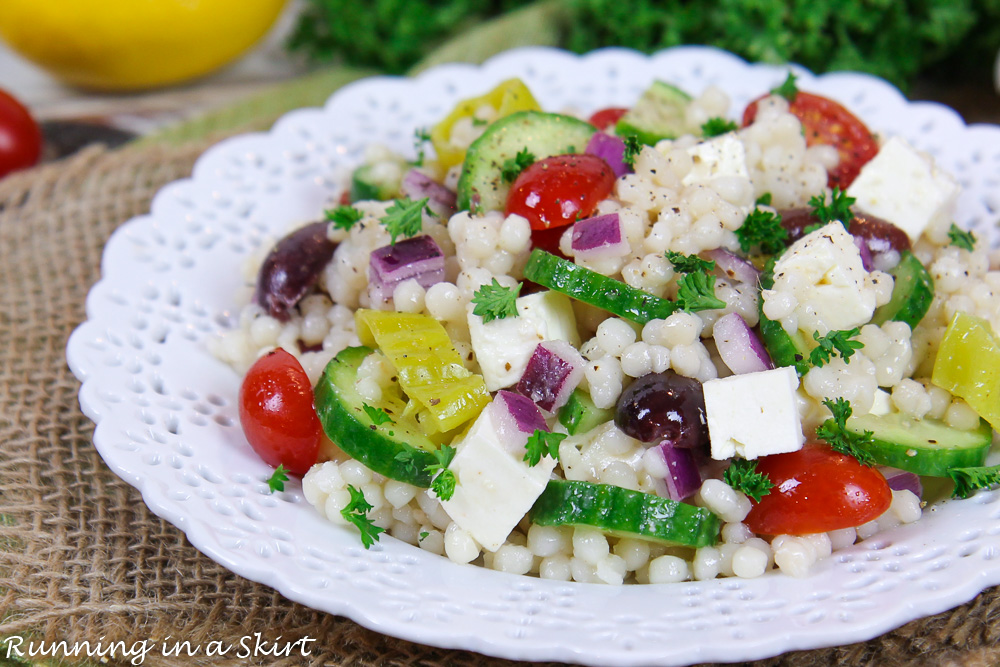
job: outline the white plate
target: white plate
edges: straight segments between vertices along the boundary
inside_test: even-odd
[[[168,185],[154,198],[151,214],[130,220],[111,237],[103,256],[103,277],[87,296],[87,321],[75,331],[68,345],[69,366],[83,382],[79,402],[96,425],[95,444],[110,468],[137,488],[152,511],[180,527],[199,550],[239,575],[272,586],[288,598],[317,609],[349,617],[374,630],[431,645],[461,648],[514,659],[558,660],[598,665],[674,664],[755,659],[790,650],[842,644],[868,639],[913,619],[954,607],[1000,581],[1000,492],[991,492],[933,507],[919,523],[876,536],[819,564],[807,579],[793,579],[774,572],[755,580],[726,579],[671,585],[614,587],[545,581],[454,564],[388,537],[366,552],[355,534],[323,521],[303,499],[298,483],[272,496],[264,483],[271,471],[249,449],[237,424],[237,375],[206,352],[205,338],[232,324],[242,259],[266,236],[278,235],[294,221],[317,218],[335,190],[328,176],[335,165],[358,163],[365,143],[379,141],[411,154],[413,129],[438,120],[457,99],[478,94],[506,77],[521,76],[546,109],[574,108],[587,112],[603,106],[631,104],[655,76],[695,93],[714,83],[730,93],[735,117],[748,100],[782,81],[786,68],[750,65],[731,55],[707,48],[678,48],[648,57],[626,50],[604,50],[582,57],[547,49],[524,49],[501,55],[481,67],[457,65],[436,68],[415,79],[375,78],[352,84],[334,95],[325,107],[287,114],[269,133],[236,137],[211,148],[196,164],[192,178]],[[911,104],[883,81],[857,74],[812,75],[798,68],[801,87],[840,99],[877,131],[899,133],[932,154],[965,185],[957,219],[996,243],[995,212],[1000,209],[1000,128],[964,125],[954,112],[935,104]]]

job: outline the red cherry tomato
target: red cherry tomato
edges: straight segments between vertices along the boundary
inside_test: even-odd
[[[603,130],[610,126],[615,125],[620,118],[628,112],[628,108],[609,107],[601,109],[592,114],[588,120],[593,125],[599,130]]]
[[[239,417],[245,436],[256,453],[269,465],[276,467],[281,464],[294,474],[304,475],[317,460],[321,438],[322,429],[315,411],[312,386],[299,361],[284,349],[277,349],[259,359],[253,364],[244,378],[239,393]]]
[[[786,534],[799,535],[823,532],[861,525],[876,518],[888,509],[892,496],[887,481],[877,469],[865,466],[852,457],[841,454],[822,444],[807,444],[801,451],[767,456],[760,459],[756,470],[766,473],[775,486],[753,506],[745,522],[754,532],[769,535]]]
[[[878,145],[874,137],[862,121],[837,102],[825,97],[799,91],[788,109],[802,122],[807,146],[820,145],[832,145],[837,149],[840,159],[838,166],[828,173],[828,187],[846,189],[856,177],[862,168],[878,151]],[[759,99],[748,104],[743,116],[743,127],[752,123],[757,115]]]
[[[513,184],[507,199],[505,214],[515,213],[528,219],[533,230],[542,230],[563,227],[593,214],[598,203],[610,195],[615,181],[614,173],[603,159],[589,154],[552,156],[539,161],[522,171]]]
[[[39,127],[25,107],[17,99],[0,89],[0,178],[16,170],[32,166],[39,161],[42,147],[42,135]]]

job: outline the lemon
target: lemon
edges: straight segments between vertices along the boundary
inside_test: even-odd
[[[265,34],[287,0],[0,0],[0,35],[13,49],[67,83],[98,90],[131,90],[149,88],[180,82],[211,72],[239,56]]]

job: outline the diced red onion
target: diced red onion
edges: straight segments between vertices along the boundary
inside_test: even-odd
[[[571,247],[576,257],[588,259],[597,259],[620,256],[628,252],[629,246],[625,238],[618,212],[607,214],[577,221],[572,228]]]
[[[415,279],[424,289],[445,279],[445,255],[431,236],[421,235],[376,249],[370,254],[369,269],[369,298],[373,308],[385,304],[392,299],[395,288],[404,280]]]
[[[596,132],[591,138],[584,152],[601,158],[610,166],[616,177],[633,172],[633,168],[624,161],[625,145],[621,138],[601,132]]]
[[[717,248],[704,253],[707,258],[715,261],[718,268],[725,276],[739,282],[755,284],[759,281],[760,273],[752,263],[723,248]]]
[[[666,440],[657,447],[663,458],[666,465],[667,472],[664,478],[668,497],[677,501],[682,501],[697,492],[702,482],[701,476],[695,461],[694,454],[691,449],[676,448]]]
[[[740,315],[734,312],[723,316],[714,324],[713,335],[717,348],[724,363],[736,374],[740,374],[770,370],[774,368],[773,363],[758,336],[746,323]]]
[[[582,380],[584,373],[584,359],[572,345],[562,340],[542,341],[537,345],[516,387],[515,391],[531,400],[541,408],[550,412],[556,411],[567,402],[571,393]]]
[[[860,257],[862,261],[863,267],[866,271],[871,271],[873,267],[873,256],[867,240],[859,236],[853,236],[854,243],[858,249]]]
[[[412,169],[404,176],[400,187],[402,194],[413,200],[428,198],[428,207],[434,214],[446,219],[456,212],[456,194],[445,186],[435,181],[427,175],[416,169]]]
[[[893,490],[908,490],[912,492],[919,498],[922,496],[922,484],[918,475],[914,473],[887,466],[880,466],[879,470],[883,475],[888,483],[889,487]]]
[[[540,410],[529,398],[510,391],[500,390],[486,409],[489,413],[496,427],[499,440],[504,447],[513,452],[524,447],[529,436],[537,430],[548,432],[549,429]]]

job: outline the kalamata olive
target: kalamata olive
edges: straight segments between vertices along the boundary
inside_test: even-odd
[[[708,436],[703,389],[698,380],[681,376],[671,371],[661,373],[652,373],[636,379],[623,391],[616,406],[615,423],[625,434],[644,442],[668,440],[675,448],[696,448],[708,442]]]
[[[327,238],[328,222],[315,222],[299,228],[278,241],[267,256],[259,270],[254,300],[271,316],[283,322],[290,320],[289,311],[317,282],[324,268],[331,259],[337,244]]]
[[[910,249],[911,245],[909,238],[905,232],[888,221],[866,213],[853,210],[853,217],[849,224],[849,232],[866,246],[874,265],[884,268],[884,262],[880,262],[880,256],[893,251],[897,253]],[[780,211],[782,226],[789,234],[789,245],[804,236],[804,230],[811,225],[822,223],[813,213],[811,208],[799,207]]]

